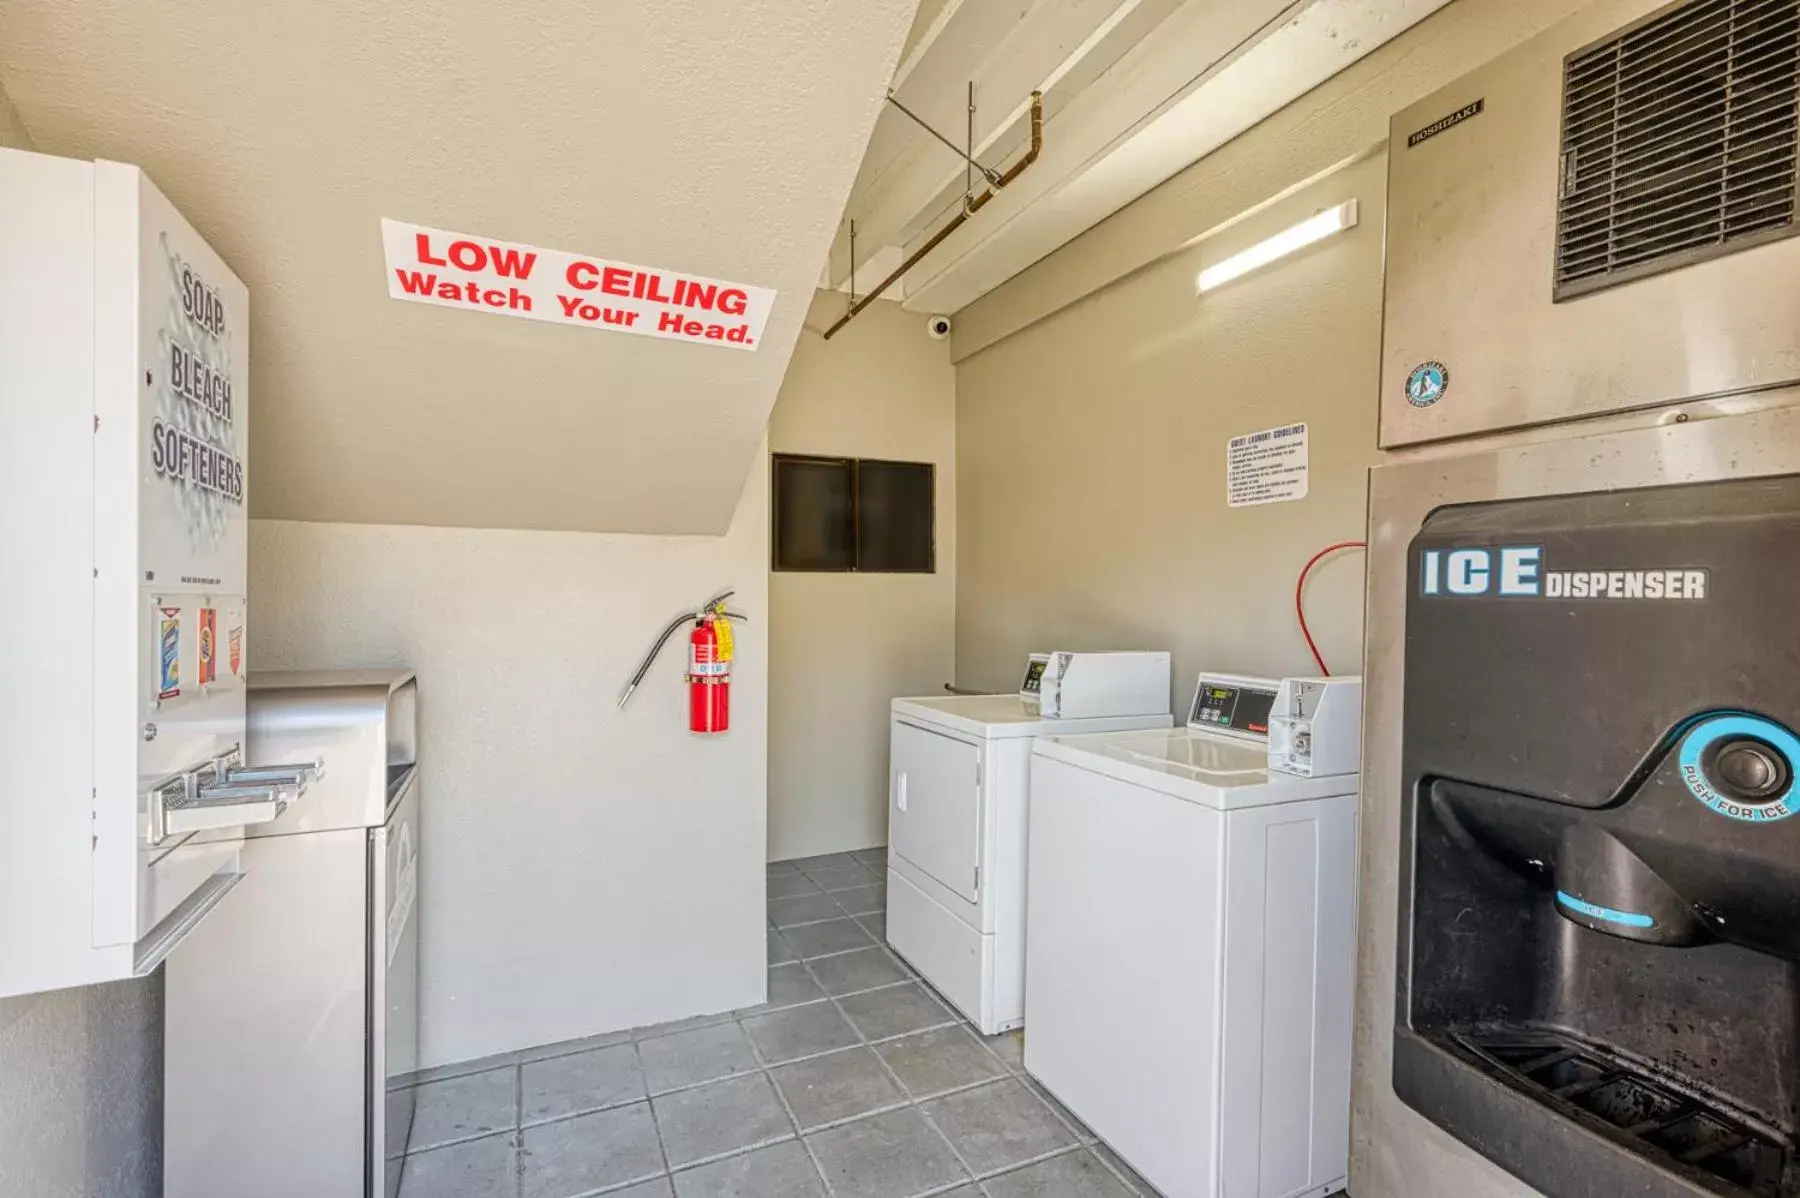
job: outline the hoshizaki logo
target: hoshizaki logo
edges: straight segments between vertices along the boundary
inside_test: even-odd
[[[1548,570],[1542,545],[1423,550],[1419,557],[1419,595],[1430,597],[1482,597],[1617,600],[1704,600],[1708,594],[1709,572],[1704,569],[1678,568],[1621,570]]]

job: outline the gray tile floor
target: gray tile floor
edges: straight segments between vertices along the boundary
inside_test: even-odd
[[[1019,1035],[980,1036],[884,947],[883,849],[769,865],[769,1000],[763,1007],[622,1033],[433,1070],[421,1081],[411,1147],[403,1173],[402,1198],[918,1198],[927,1194],[956,1198],[1119,1198],[1155,1194],[1023,1073]]]

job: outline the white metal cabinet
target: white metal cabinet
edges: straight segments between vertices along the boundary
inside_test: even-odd
[[[981,792],[982,748],[976,743],[898,720],[893,724],[891,784],[893,789],[889,837],[891,848],[966,901],[975,902],[978,894],[984,805]]]
[[[1077,1114],[1153,1183],[1164,1188],[1189,1156],[1216,1160],[1220,1134],[1215,1103],[1220,1061],[1217,995],[1222,967],[1222,911],[1218,893],[1225,844],[1224,815],[1040,758],[1034,761],[1030,857],[1034,873],[1027,928],[1028,1070]],[[1121,931],[1134,928],[1135,943],[1161,944],[1164,952],[1120,952]]]
[[[242,824],[276,815],[293,791],[232,775],[245,734],[248,347],[246,288],[138,169],[0,149],[0,441],[14,452],[0,480],[0,542],[6,561],[8,612],[0,627],[0,722],[6,734],[0,767],[0,996],[116,979],[147,973],[237,880]]]
[[[1078,737],[1036,742],[1032,766],[1025,1066],[1027,1070],[1168,1198],[1313,1198],[1341,1189],[1347,1172],[1352,984],[1354,980],[1356,777],[1284,778],[1256,768],[1267,750],[1201,734],[1184,748],[1179,732],[1166,738],[1160,765],[1149,737]]]
[[[1019,1026],[1024,1019],[1026,863],[1032,737],[1041,733],[1166,728],[1173,722],[1169,713],[1046,720],[1025,697],[997,695],[894,700],[891,719],[890,834],[886,933],[889,944],[987,1035]]]

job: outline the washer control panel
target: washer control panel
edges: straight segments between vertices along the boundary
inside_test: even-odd
[[[1030,657],[1026,671],[1020,685],[1019,691],[1021,698],[1034,698],[1040,694],[1044,675],[1051,655],[1044,653],[1034,653]]]
[[[1188,725],[1191,730],[1219,733],[1254,740],[1267,740],[1270,717],[1280,683],[1276,680],[1243,676],[1202,674],[1195,690]]]

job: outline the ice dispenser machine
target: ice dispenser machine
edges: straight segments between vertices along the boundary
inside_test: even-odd
[[[1782,477],[1473,504],[1433,512],[1412,544],[1406,626],[1402,822],[1411,877],[1403,883],[1401,1018],[1395,1041],[1394,1084],[1401,1099],[1552,1195],[1723,1195],[1786,1198],[1800,1193],[1800,873],[1800,647],[1792,627],[1800,593],[1800,477]]]
[[[1359,1028],[1353,1191],[1400,1195],[1540,1192],[1553,1198],[1800,1198],[1800,551],[1800,173],[1800,5],[1764,0],[1598,0],[1396,115],[1390,129],[1381,439],[1387,447],[1470,440],[1384,460],[1371,475],[1368,682],[1363,962],[1383,962],[1390,928],[1396,974],[1361,993],[1365,1020],[1393,998],[1391,1064],[1383,1026]],[[1393,1096],[1474,1152],[1451,1148],[1391,1101]],[[1398,881],[1394,924],[1376,905]],[[1398,839],[1369,836],[1395,813]]]

